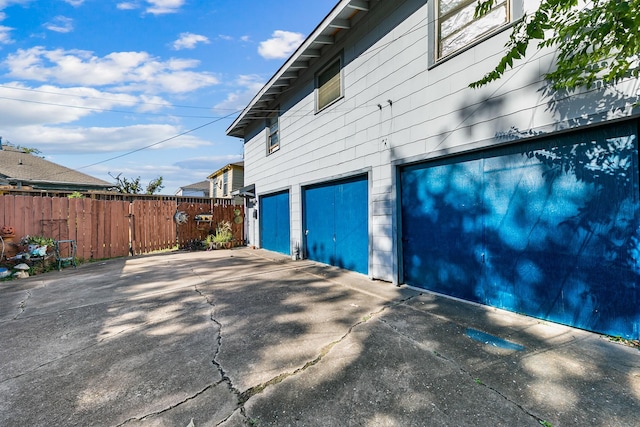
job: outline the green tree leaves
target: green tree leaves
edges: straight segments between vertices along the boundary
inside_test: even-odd
[[[121,173],[115,176],[114,176],[109,173],[116,181],[114,188],[117,192],[127,194],[142,194],[142,186],[139,175],[136,179],[129,179],[125,177],[121,177]],[[160,191],[164,187],[162,183],[164,177],[160,176],[150,181],[145,190],[144,194],[150,195],[155,194]]]
[[[509,68],[513,68],[515,62],[524,58],[529,45],[534,44],[537,49],[557,48],[556,68],[544,76],[554,90],[574,90],[580,87],[590,88],[596,84],[613,84],[630,77],[638,77],[640,73],[640,0],[592,0],[585,5],[575,0],[542,0],[537,11],[526,15],[515,24],[506,47],[506,52],[495,68],[481,79],[468,85],[473,88],[478,88],[502,77]],[[489,11],[495,0],[479,0],[476,10],[476,16],[481,16]]]

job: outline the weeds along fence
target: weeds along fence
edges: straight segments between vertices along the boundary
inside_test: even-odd
[[[57,240],[75,240],[77,245],[77,257],[84,259],[101,259],[142,254],[179,247],[183,248],[215,232],[216,225],[223,220],[231,222],[235,243],[244,243],[243,223],[244,211],[243,205],[234,205],[232,200],[168,196],[156,196],[138,197],[131,195],[119,195],[108,194],[82,198],[30,195],[0,195],[0,226],[12,226],[15,230],[15,243],[27,235],[39,235]]]

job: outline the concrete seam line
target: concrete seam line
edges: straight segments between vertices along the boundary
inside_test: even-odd
[[[297,267],[299,271],[311,276],[322,279],[330,283],[338,285],[375,298],[383,300],[388,300],[388,299],[380,295],[371,292],[351,286],[341,282],[328,278],[319,274],[308,271],[305,269],[312,267],[317,267],[310,265],[305,266]]]
[[[510,403],[514,405],[525,414],[533,418],[541,424],[545,421],[531,412],[518,403],[509,398],[498,390],[488,385],[479,379],[473,376],[471,372],[459,364],[456,360],[426,346],[422,343],[414,339],[410,336],[402,332],[383,319],[380,319],[380,322],[399,335],[421,347],[432,352],[435,356],[448,362],[455,366],[458,370],[472,379],[475,383],[488,389]]]

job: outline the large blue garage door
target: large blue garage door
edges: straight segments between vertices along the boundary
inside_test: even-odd
[[[303,210],[307,257],[312,260],[366,274],[368,273],[368,185],[367,176],[305,188],[303,194]]]
[[[261,247],[265,249],[285,254],[290,254],[290,215],[289,192],[285,191],[276,194],[260,197],[260,219]]]
[[[462,298],[594,331],[638,339],[640,335],[640,213],[638,197],[638,167],[637,124],[632,122],[529,143],[491,150],[480,154],[407,167],[401,172],[403,278],[406,283]]]

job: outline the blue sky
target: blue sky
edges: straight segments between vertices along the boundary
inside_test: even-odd
[[[144,184],[161,175],[164,180],[163,194],[173,194],[181,186],[205,180],[208,175],[226,164],[242,160],[242,140],[225,136],[225,131],[240,111],[294,50],[333,8],[338,0],[228,0],[0,0],[0,137],[15,145],[38,149],[46,159],[114,183],[110,174],[131,178],[140,177]]]

